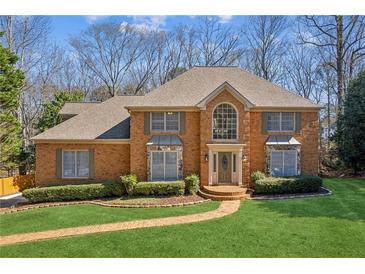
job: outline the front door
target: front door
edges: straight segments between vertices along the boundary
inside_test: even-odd
[[[218,183],[231,183],[231,179],[232,167],[231,165],[232,161],[231,152],[219,152],[218,155]]]

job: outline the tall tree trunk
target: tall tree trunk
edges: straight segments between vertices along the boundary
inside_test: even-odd
[[[331,113],[330,106],[330,87],[328,82],[327,84],[327,126],[327,151],[329,150],[330,146],[329,137],[330,139],[330,117]]]
[[[336,16],[336,21],[337,43],[336,47],[337,77],[337,98],[338,108],[337,113],[341,113],[342,111],[342,103],[344,95],[344,85],[343,81],[344,77],[343,72],[343,16]]]

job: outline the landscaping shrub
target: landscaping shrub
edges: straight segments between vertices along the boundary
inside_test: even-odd
[[[200,180],[198,175],[194,174],[188,176],[184,178],[185,186],[185,193],[188,194],[195,194],[198,192],[200,185]]]
[[[297,176],[295,177],[282,178],[280,177],[269,177],[262,179],[258,180],[254,183],[255,187],[255,193],[260,194],[273,194],[296,193],[304,193],[315,192],[319,191],[319,190],[322,185],[322,179],[317,176]]]
[[[251,179],[253,183],[254,181],[254,183],[258,180],[265,179],[266,177],[266,176],[263,172],[259,171],[256,171],[251,174]]]
[[[105,182],[103,183],[88,184],[74,185],[70,185],[56,186],[36,188],[27,189],[23,191],[23,196],[33,203],[40,202],[53,202],[73,200],[84,200],[100,198],[111,196],[113,196],[113,185],[109,182]]]
[[[133,192],[134,195],[147,195],[145,196],[152,195],[158,196],[177,195],[183,195],[185,191],[185,183],[182,181],[166,181],[162,182],[141,182],[135,185]]]
[[[133,174],[129,174],[131,175],[124,175],[120,177],[121,179],[121,184],[122,190],[123,188],[128,195],[134,194],[133,193],[134,187],[135,187],[138,181],[137,180],[137,176]]]
[[[126,194],[126,191],[123,185],[122,184],[121,180],[117,180],[108,182],[110,185],[109,185],[112,196],[116,196],[120,197]]]

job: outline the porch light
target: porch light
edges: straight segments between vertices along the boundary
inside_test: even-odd
[[[208,162],[209,160],[209,158],[208,154],[205,154],[205,161]]]
[[[244,155],[242,155],[242,161],[244,161],[244,163],[247,159],[248,158]]]

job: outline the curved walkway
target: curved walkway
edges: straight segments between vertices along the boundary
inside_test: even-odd
[[[223,217],[231,214],[237,211],[240,205],[240,201],[222,201],[219,208],[212,211],[201,213],[181,216],[161,218],[157,218],[142,220],[130,221],[106,224],[94,225],[69,228],[45,231],[11,235],[7,236],[0,236],[0,245],[4,245],[11,244],[29,242],[33,241],[51,239],[63,237],[89,234],[107,232],[127,230],[142,228],[166,226],[171,225],[191,223],[209,220]]]

